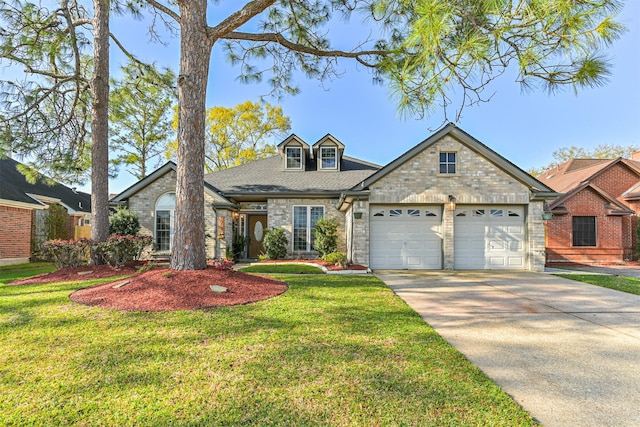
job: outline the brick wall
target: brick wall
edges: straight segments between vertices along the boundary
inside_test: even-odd
[[[632,235],[631,227],[632,221],[631,217],[611,216],[606,216],[606,201],[592,189],[586,188],[566,201],[565,206],[570,213],[566,215],[554,216],[552,220],[547,221],[547,262],[622,262],[631,251]],[[596,247],[573,247],[572,218],[573,216],[596,216]]]
[[[18,208],[5,206],[0,206],[0,245],[0,259],[28,259],[31,254],[31,225],[32,211],[29,209]]]
[[[338,228],[337,232],[338,238],[338,251],[345,253],[347,252],[346,241],[345,215],[336,209],[337,199],[302,199],[298,198],[294,199],[279,198],[277,199],[269,199],[267,211],[268,216],[267,220],[268,228],[282,228],[284,231],[289,243],[288,253],[292,256],[315,257],[316,253],[311,253],[293,254],[293,241],[292,237],[293,219],[293,206],[324,206],[324,217],[330,219],[335,219],[338,223]]]
[[[154,236],[155,224],[155,206],[158,199],[163,195],[167,193],[175,192],[176,182],[176,175],[175,171],[171,170],[148,185],[129,198],[128,205],[129,209],[138,214],[141,227],[140,233],[152,236]],[[212,206],[213,202],[220,202],[224,199],[217,197],[205,192],[205,232],[207,236],[206,243],[207,258],[224,257],[226,248],[232,241],[232,216],[231,211],[224,209],[219,209],[215,212]],[[217,216],[224,217],[224,239],[215,239],[216,231],[218,231],[216,220]],[[150,255],[150,251],[142,255],[145,256]]]
[[[606,209],[607,201],[591,189],[587,188],[568,199],[564,204],[570,214],[562,216],[555,216],[547,224],[547,262],[621,262],[632,259],[635,255],[637,216],[606,216]],[[623,164],[618,163],[592,179],[592,183],[635,211],[639,212],[640,206],[639,202],[627,202],[620,196],[639,181],[638,176]],[[595,247],[573,247],[572,236],[572,216],[597,216],[596,225],[597,239]]]
[[[466,204],[489,205],[493,204],[500,205],[510,204],[524,206],[528,214],[526,219],[528,266],[530,270],[539,271],[544,269],[545,252],[544,245],[544,225],[542,219],[542,201],[530,201],[531,193],[528,187],[492,163],[451,136],[446,136],[409,160],[376,182],[371,186],[370,203],[403,204],[437,204],[445,207],[443,217],[443,269],[454,269],[454,232],[454,214],[448,207],[449,195],[454,196],[458,205]],[[439,155],[441,151],[456,153],[458,170],[456,175],[439,175]]]

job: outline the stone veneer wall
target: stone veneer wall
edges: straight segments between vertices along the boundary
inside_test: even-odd
[[[350,229],[346,230],[346,239],[351,242],[347,255],[351,257],[351,262],[362,265],[369,266],[369,205],[368,201],[354,201],[345,213],[346,222],[350,225]],[[354,213],[361,213],[361,218],[354,218]]]
[[[449,135],[430,146],[370,186],[369,203],[374,204],[436,204],[445,206],[443,217],[443,268],[453,269],[454,245],[453,213],[448,210],[448,195],[454,196],[457,204],[512,204],[523,205],[529,209],[526,224],[528,235],[528,261],[530,270],[539,271],[544,269],[544,225],[541,217],[542,211],[542,202],[530,202],[531,193],[526,186],[453,137]],[[457,152],[457,175],[439,175],[439,152]]]
[[[129,198],[128,203],[128,208],[132,211],[138,214],[141,227],[140,233],[147,235],[154,236],[155,222],[155,205],[158,198],[167,193],[171,192],[175,192],[176,180],[176,175],[175,171],[171,170],[148,185]],[[206,237],[206,243],[207,257],[211,258],[218,257],[224,257],[226,248],[232,241],[232,212],[226,209],[217,209],[217,215],[224,217],[224,238],[216,241],[216,213],[211,205],[216,201],[213,196],[205,192],[205,233],[211,237]],[[152,254],[150,249],[143,254],[143,258]]]
[[[308,253],[293,253],[292,249],[293,245],[292,237],[293,217],[293,206],[324,206],[324,212],[325,218],[332,219],[336,219],[338,223],[338,251],[346,253],[345,224],[345,218],[344,214],[336,209],[337,199],[304,199],[296,198],[292,199],[282,198],[268,199],[267,213],[268,217],[267,222],[269,228],[281,228],[284,230],[289,243],[288,250],[289,256],[295,257],[299,256],[304,257],[312,257],[318,254],[314,252]]]

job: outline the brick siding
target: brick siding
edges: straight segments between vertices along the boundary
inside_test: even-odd
[[[543,205],[542,201],[530,201],[531,195],[529,188],[495,165],[451,136],[446,136],[410,159],[371,186],[370,203],[381,204],[436,204],[444,207],[443,212],[443,269],[454,269],[454,215],[448,206],[448,195],[454,196],[458,205],[504,205],[508,204],[524,206],[527,213],[525,224],[527,228],[527,239],[525,243],[527,250],[527,268],[534,271],[544,270],[545,253],[544,242],[544,225],[542,219]],[[454,175],[439,175],[439,152],[456,152],[458,172]]]
[[[637,216],[607,216],[606,206],[608,202],[591,188],[586,188],[567,199],[564,204],[570,214],[563,215],[555,215],[552,220],[547,221],[547,262],[576,262],[580,263],[599,262],[622,262],[633,258],[635,251]],[[592,179],[591,182],[638,213],[638,203],[626,203],[620,195],[638,182],[638,176],[622,164],[617,164]],[[572,216],[596,216],[596,247],[573,247]]]
[[[29,258],[31,254],[31,225],[32,211],[28,209],[4,206],[0,206],[0,234],[3,238],[0,238],[0,259],[25,258]]]

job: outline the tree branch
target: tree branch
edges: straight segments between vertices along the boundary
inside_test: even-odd
[[[363,57],[372,56],[389,56],[391,52],[383,50],[366,50],[353,52],[349,52],[340,50],[324,50],[292,42],[287,39],[279,33],[260,33],[262,34],[239,32],[232,32],[221,37],[222,39],[231,40],[249,41],[254,42],[267,42],[276,43],[290,50],[320,57],[333,57],[350,58],[355,59],[363,65],[370,68],[375,68],[376,64],[364,60]]]
[[[155,0],[146,0],[147,3],[158,10],[159,10],[167,15],[179,23],[181,19],[180,15],[171,9],[162,4]]]
[[[275,3],[276,0],[253,0],[248,3],[241,9],[233,13],[217,25],[208,29],[208,34],[211,40],[223,38],[228,34],[232,32]]]

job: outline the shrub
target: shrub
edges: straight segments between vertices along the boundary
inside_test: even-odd
[[[242,256],[243,256],[247,241],[246,237],[240,234],[236,234],[233,240],[232,250],[233,258],[234,260],[238,260]]]
[[[339,252],[333,252],[323,256],[322,259],[327,262],[338,265],[344,268],[348,266],[348,260],[347,256],[343,253]]]
[[[232,260],[219,258],[215,258],[212,262],[214,269],[222,271],[230,271],[234,270],[233,265],[234,264]]]
[[[78,267],[87,263],[89,259],[90,253],[91,241],[87,239],[71,240],[64,240],[58,239],[56,240],[51,240],[41,243],[39,247],[41,258],[47,261],[53,262],[57,268],[73,267]]]
[[[287,253],[288,242],[284,230],[280,228],[271,228],[265,232],[263,243],[265,253],[268,259],[282,259],[286,257]]]
[[[140,229],[138,215],[124,207],[118,206],[115,212],[111,213],[109,217],[109,234],[116,234],[124,236],[129,235],[137,235]]]
[[[337,229],[338,225],[336,220],[332,219],[321,218],[316,223],[314,232],[315,236],[314,249],[318,251],[321,257],[336,251],[337,247]]]
[[[138,260],[145,247],[152,243],[152,236],[139,236],[112,234],[106,241],[94,244],[92,248],[97,257],[112,267],[120,267],[124,265],[128,262]]]
[[[62,240],[69,239],[69,230],[67,226],[68,214],[66,208],[56,203],[51,203],[45,217],[45,223],[48,230],[48,238],[51,240]]]

